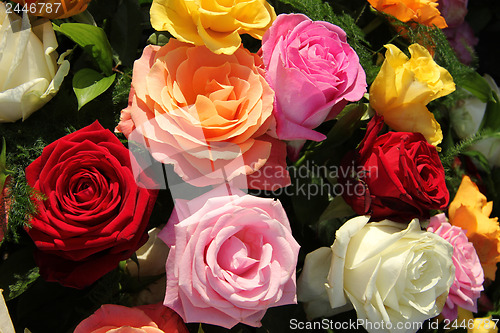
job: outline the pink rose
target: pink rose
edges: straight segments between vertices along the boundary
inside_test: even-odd
[[[81,322],[76,328],[74,333],[97,333],[114,332],[157,333],[175,333],[173,332],[185,333],[189,332],[179,316],[174,311],[160,304],[147,305],[131,308],[123,306],[111,304],[104,304],[93,314]]]
[[[445,20],[449,28],[456,27],[463,23],[466,15],[467,11],[468,0],[439,0],[439,4],[438,8]]]
[[[190,201],[176,200],[176,208],[167,225],[159,235],[171,249],[166,263],[167,279],[167,290],[164,304],[174,310],[187,322],[201,322],[230,328],[240,322],[257,328],[261,325],[260,321],[269,307],[296,303],[296,268],[299,246],[293,237],[285,211],[279,201],[246,195],[241,191],[232,189],[229,195],[224,185]]]
[[[484,275],[477,253],[472,243],[468,241],[466,234],[462,228],[450,225],[444,214],[432,216],[427,231],[435,233],[453,245],[453,255],[452,259],[455,267],[455,279],[450,289],[449,294],[441,314],[442,316],[451,321],[455,320],[457,316],[458,307],[477,313],[477,301],[483,289]]]
[[[280,14],[265,35],[262,42],[262,55],[266,71],[266,78],[276,93],[274,114],[276,118],[276,132],[279,139],[292,141],[288,149],[292,159],[296,159],[301,148],[306,140],[321,141],[327,137],[313,129],[325,121],[335,118],[349,101],[357,101],[362,98],[366,90],[366,77],[357,55],[346,41],[346,34],[342,29],[327,22],[319,21],[311,21],[307,16],[300,14]]]

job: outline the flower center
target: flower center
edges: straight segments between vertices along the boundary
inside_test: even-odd
[[[244,273],[254,266],[258,261],[248,256],[248,249],[245,243],[242,242],[238,237],[232,236],[222,245],[219,251],[218,256],[218,261],[221,268],[225,270],[229,271],[235,274],[240,275]]]

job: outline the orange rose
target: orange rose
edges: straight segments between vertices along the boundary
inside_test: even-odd
[[[58,19],[67,18],[85,11],[88,5],[91,0],[12,0],[15,2],[26,7],[27,12],[32,15],[40,16],[45,17],[51,19]]]
[[[261,59],[244,48],[238,48],[233,55],[216,55],[204,46],[195,46],[172,38],[164,47],[146,46],[142,56],[134,65],[129,105],[122,113],[117,131],[121,132],[131,141],[144,141],[155,160],[174,166],[174,171],[185,181],[195,186],[205,186],[219,184],[242,175],[251,175],[259,179],[249,179],[249,188],[268,189],[289,185],[289,179],[285,160],[286,148],[283,142],[266,135],[272,120],[274,93],[264,78]],[[266,168],[257,173],[265,164]]]
[[[441,15],[438,9],[438,0],[368,0],[369,3],[377,10],[393,16],[403,22],[416,22],[431,27],[436,26],[442,29],[447,27],[446,21]]]
[[[189,332],[181,318],[172,310],[159,303],[157,304],[147,305],[130,308],[124,306],[111,304],[104,304],[93,314],[81,322],[75,329],[74,333],[97,333],[114,332],[155,333],[187,333]]]
[[[485,276],[491,280],[495,280],[496,263],[500,261],[500,228],[498,222],[498,218],[489,218],[492,211],[493,202],[487,202],[486,198],[479,190],[476,184],[472,182],[468,176],[465,175],[454,199],[450,205],[448,211],[450,223],[465,230],[468,238],[474,245],[477,252],[483,268]]]

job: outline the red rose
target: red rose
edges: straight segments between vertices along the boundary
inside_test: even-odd
[[[146,227],[158,192],[138,186],[132,172],[129,152],[111,132],[105,129],[96,121],[91,125],[64,137],[47,146],[40,157],[27,167],[26,174],[28,184],[44,195],[47,200],[37,201],[38,213],[31,221],[31,227],[26,230],[37,246],[35,259],[40,269],[40,273],[47,281],[56,281],[66,286],[82,288],[91,284],[101,277],[115,268],[120,261],[128,258],[147,241]]]
[[[343,197],[358,215],[370,214],[373,222],[385,219],[403,222],[408,222],[413,218],[425,219],[430,217],[429,211],[435,209],[445,209],[449,201],[449,194],[445,182],[445,172],[435,147],[428,143],[420,133],[398,132],[390,132],[377,137],[384,124],[381,116],[375,116],[368,125],[367,132],[357,151],[345,157],[342,163],[339,181],[343,186]]]

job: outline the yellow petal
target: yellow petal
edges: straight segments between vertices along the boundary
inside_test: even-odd
[[[153,28],[158,31],[168,31],[175,37],[181,41],[198,45],[203,45],[203,41],[200,37],[196,26],[194,22],[198,14],[197,8],[193,12],[189,10],[188,5],[193,7],[193,3],[189,4],[182,0],[154,0],[150,8],[151,23]]]
[[[386,46],[386,58],[379,72],[370,89],[370,105],[377,113],[384,116],[384,121],[395,131],[418,132],[422,134],[430,144],[437,146],[443,139],[441,128],[432,113],[426,108],[426,104],[435,99],[450,93],[455,90],[455,85],[451,76],[446,70],[436,64],[427,50],[418,44],[414,44],[409,47],[411,59],[395,46],[390,44]]]

